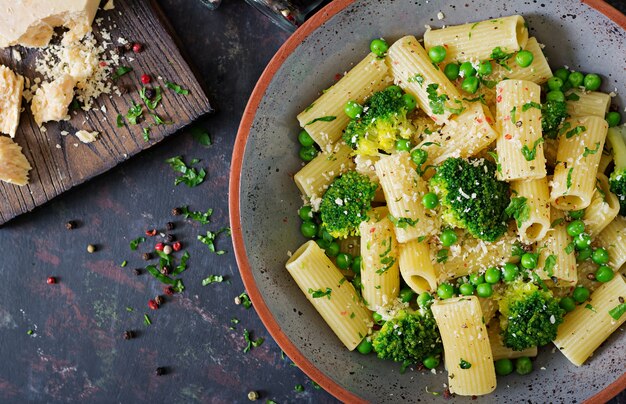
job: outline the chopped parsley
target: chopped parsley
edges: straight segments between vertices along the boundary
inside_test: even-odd
[[[314,123],[319,121],[324,122],[330,122],[335,120],[336,118],[336,116],[322,116],[324,117],[319,117],[314,119],[310,121],[304,125],[305,127],[310,125]]]
[[[189,211],[188,206],[184,206],[180,208],[182,213],[181,213],[185,218],[189,218],[198,222],[202,224],[207,224],[211,221],[209,220],[214,210],[210,208],[204,213],[200,211]]]
[[[155,125],[169,125],[173,124],[173,121],[166,121],[158,115],[156,114],[150,113],[150,114],[153,118],[155,122]]]
[[[187,269],[187,262],[190,256],[190,254],[186,251],[185,251],[180,260],[180,264],[176,267],[172,273],[173,275],[177,275],[183,272]]]
[[[126,115],[126,119],[131,125],[135,125],[139,122],[137,121],[143,114],[143,106],[132,101],[132,106],[128,111]]]
[[[555,228],[555,227],[560,225],[564,223],[564,218],[557,218],[552,222],[550,226],[551,228]]]
[[[175,185],[179,185],[180,183],[184,183],[190,187],[194,187],[201,184],[204,180],[206,176],[206,172],[202,167],[198,170],[189,166],[197,164],[200,160],[196,159],[192,159],[188,167],[180,156],[175,156],[164,161],[169,164],[173,170],[182,174],[175,179]]]
[[[244,291],[237,297],[239,300],[241,305],[243,305],[245,309],[250,309],[248,308],[252,307],[252,303],[247,293]]]
[[[543,143],[545,138],[541,137],[534,142],[532,149],[529,148],[528,145],[524,145],[521,150],[522,153],[524,157],[527,161],[532,161],[535,159],[538,145]]]
[[[571,254],[575,249],[575,244],[574,242],[570,242],[565,248],[564,250],[566,253],[567,254]]]
[[[599,150],[600,142],[596,142],[596,146],[593,150],[588,148],[585,146],[583,157],[587,157],[588,155],[592,155],[597,153]]]
[[[587,130],[585,126],[577,126],[572,129],[568,131],[565,133],[566,137],[566,138],[570,138],[574,136],[584,132]]]
[[[35,332],[31,329],[30,329],[26,331],[27,335],[33,335],[34,333]]]
[[[116,80],[134,70],[133,69],[132,67],[124,66],[119,66],[111,77],[114,80]]]
[[[530,207],[527,202],[527,198],[523,197],[513,197],[504,212],[510,217],[514,217],[516,221],[519,228],[521,225],[530,218]]]
[[[133,251],[137,250],[139,244],[145,242],[146,240],[146,238],[144,237],[140,237],[130,241],[130,249]]]
[[[184,95],[188,95],[189,94],[189,90],[183,88],[179,85],[175,83],[168,81],[166,81],[165,84],[166,87],[174,91],[178,94]]]
[[[506,69],[506,70],[511,71],[512,69],[506,64],[507,60],[511,58],[513,55],[513,53],[506,53],[500,48],[502,47],[497,47],[492,50],[490,57],[492,59],[498,64]]]
[[[576,101],[580,100],[580,98],[576,93],[572,93],[568,95],[564,98],[568,101]]]
[[[211,275],[206,278],[202,280],[202,286],[206,286],[210,284],[217,283],[221,283],[224,281],[224,277],[220,275]]]
[[[255,340],[251,338],[250,332],[246,329],[244,329],[244,339],[247,344],[243,351],[245,353],[249,352],[253,347],[255,348],[260,346],[264,343],[264,338],[259,338]]]
[[[409,83],[414,82],[418,83],[420,86],[420,87],[422,86],[424,81],[424,77],[423,75],[418,73],[418,74],[408,78],[408,80],[407,80]]]
[[[327,287],[325,291],[323,291],[320,289],[314,290],[311,288],[308,289],[308,293],[311,294],[312,299],[313,298],[318,298],[327,297],[330,301],[331,297],[332,289],[328,287]]]
[[[448,256],[449,250],[447,249],[442,249],[437,252],[437,262],[440,263],[444,263],[448,260]]]
[[[461,358],[460,360],[459,367],[462,369],[467,370],[465,369],[470,369],[472,365],[467,361]]]
[[[589,303],[588,302],[585,306],[585,308],[590,310],[595,313],[597,313],[597,310]]]
[[[616,320],[619,320],[624,313],[626,313],[626,303],[622,303],[612,309],[608,312],[611,317]]]
[[[148,315],[146,314],[144,314],[144,324],[147,325],[147,326],[152,324],[152,323]]]
[[[497,153],[490,151],[486,152],[493,158],[495,162],[497,167],[497,171],[500,173],[502,173],[502,167],[500,163],[499,162],[499,157],[497,154]]]
[[[147,142],[150,141],[150,128],[148,127],[144,127],[142,132],[143,134],[143,140]]]
[[[304,392],[304,390],[305,390],[303,385],[301,384],[297,384],[296,386],[295,384],[294,390],[297,392]]]
[[[572,174],[574,169],[573,167],[568,170],[566,186],[568,191],[571,187],[572,185]]]
[[[463,100],[469,102],[475,102],[480,101],[483,105],[487,105],[484,94],[482,94],[474,98],[470,99],[464,97]]]
[[[127,266],[127,261],[125,260],[119,265],[123,268]]]
[[[118,114],[116,120],[116,124],[118,128],[120,128],[124,126],[124,122],[123,117],[121,114]]]
[[[419,222],[419,219],[412,219],[407,217],[403,217],[397,218],[390,214],[388,214],[388,217],[393,224],[398,228],[404,229],[408,227],[408,226],[413,227]]]
[[[191,129],[191,132],[193,139],[201,145],[206,147],[211,145],[212,141],[210,135],[207,130],[201,127],[197,126]]]
[[[551,278],[554,274],[553,270],[557,262],[557,256],[550,254],[546,259],[544,265],[544,270]]]
[[[428,85],[426,90],[428,95],[429,102],[429,106],[433,114],[440,115],[444,113],[445,109],[445,102],[450,98],[444,94],[438,95],[437,91],[439,84],[434,83]]]
[[[163,274],[153,265],[149,265],[145,268],[150,274],[162,283],[173,286],[173,288],[178,294],[184,290],[184,284],[182,283],[182,279],[173,279]]]
[[[216,250],[215,245],[215,240],[218,235],[222,233],[227,233],[225,234],[230,235],[230,227],[225,227],[215,232],[207,231],[206,236],[200,235],[196,238],[204,244],[207,245],[209,250],[217,255],[222,255],[227,252],[224,250]]]
[[[156,109],[156,108],[162,99],[162,94],[161,87],[156,86],[154,89],[155,94],[151,99],[146,96],[146,87],[142,87],[139,93],[141,100],[144,102],[148,109],[152,110]]]
[[[525,112],[531,108],[535,108],[541,110],[541,104],[534,102],[528,102],[522,106],[522,112]]]
[[[511,109],[510,114],[511,123],[512,122],[516,122],[516,106],[515,106]]]

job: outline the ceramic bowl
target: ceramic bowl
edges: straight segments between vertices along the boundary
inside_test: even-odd
[[[532,34],[545,44],[545,52],[553,67],[565,65],[572,69],[599,73],[603,79],[603,91],[618,93],[613,101],[624,111],[626,88],[624,69],[626,65],[626,17],[601,1],[559,1],[535,0],[508,2],[427,0],[363,1],[337,0],[318,13],[294,34],[276,54],[259,80],[244,114],[235,145],[230,183],[230,212],[236,256],[245,285],[260,316],[271,334],[286,353],[305,373],[340,400],[354,402],[445,401],[432,393],[444,391],[447,375],[440,367],[436,374],[415,370],[400,374],[398,364],[346,350],[301,292],[284,267],[289,251],[294,251],[305,241],[300,234],[297,211],[303,203],[291,176],[302,167],[297,155],[299,127],[295,116],[319,96],[320,91],[332,85],[336,74],[345,72],[366,55],[372,38],[384,37],[390,42],[406,34],[422,37],[426,26],[439,27],[516,14],[524,15]],[[510,375],[499,379],[497,389],[493,394],[479,398],[484,402],[581,402],[590,398],[600,401],[608,399],[626,387],[626,334],[618,330],[582,367],[577,368],[552,346],[544,348],[534,363],[535,371],[527,376]],[[454,397],[453,402],[471,401],[466,397]],[[438,12],[444,13],[444,20],[437,19]]]

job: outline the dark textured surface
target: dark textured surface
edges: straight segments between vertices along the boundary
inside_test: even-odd
[[[209,94],[218,112],[201,123],[213,134],[214,145],[206,149],[199,147],[185,130],[105,174],[0,228],[0,244],[3,254],[0,271],[3,288],[0,299],[0,402],[139,402],[245,402],[248,390],[260,390],[263,403],[268,397],[278,402],[332,402],[329,394],[313,388],[307,377],[283,358],[253,310],[234,305],[233,298],[243,290],[228,238],[218,239],[218,246],[229,252],[216,257],[195,239],[197,234],[227,226],[227,191],[229,161],[238,123],[251,90],[264,67],[287,36],[238,0],[225,1],[220,9],[212,13],[193,0],[164,0],[160,1]],[[136,277],[131,270],[145,264],[137,253],[129,251],[128,242],[153,226],[163,230],[166,221],[176,221],[175,233],[190,252],[189,268],[182,276],[188,289],[182,294],[171,298],[157,311],[148,310],[147,300],[162,292],[162,285],[147,274]],[[208,169],[208,181],[194,189],[173,185],[174,175],[162,160],[177,155],[201,158]],[[185,204],[196,210],[215,209],[211,224],[203,226],[170,216],[170,208]],[[266,337],[266,343],[244,355],[243,328],[253,330],[255,337]],[[230,282],[201,287],[201,279],[211,274],[226,275]],[[80,221],[79,229],[68,231],[63,227],[70,218]],[[137,338],[126,342],[121,338],[124,330],[136,330]],[[167,366],[170,373],[159,378],[153,374],[157,366]],[[85,251],[88,243],[97,244],[100,250],[90,255]],[[47,276],[58,276],[57,285],[46,285]],[[143,325],[143,313],[150,314],[152,326]],[[294,392],[296,383],[304,385],[305,393]],[[233,316],[241,321],[230,330]],[[128,267],[120,268],[121,261],[128,260]],[[145,243],[138,249],[143,252],[149,244]]]

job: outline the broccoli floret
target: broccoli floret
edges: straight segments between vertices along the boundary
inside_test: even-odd
[[[550,100],[543,103],[541,111],[542,115],[542,122],[541,120],[543,136],[553,139],[557,138],[558,128],[564,120],[568,117],[566,103],[563,101]]]
[[[334,238],[345,238],[351,235],[359,236],[358,227],[361,222],[368,219],[367,213],[371,208],[371,204],[378,186],[376,183],[371,182],[367,176],[360,174],[355,171],[348,171],[334,180],[329,187],[322,198],[319,209],[323,228],[325,228]]]
[[[610,189],[618,198],[620,205],[620,215],[626,216],[626,126],[608,128],[607,138],[611,145],[614,158],[615,167],[609,179]]]
[[[434,319],[430,310],[411,312],[407,310],[401,310],[390,320],[385,322],[380,331],[374,335],[372,342],[374,348],[379,358],[388,359],[405,364],[420,363],[428,356],[435,355],[442,351],[442,345],[441,338]]]
[[[508,285],[499,301],[499,309],[502,315],[500,319],[504,345],[518,351],[537,346],[544,346],[556,338],[558,327],[563,321],[564,310],[559,306],[559,302],[549,290],[540,290],[534,283],[518,280]]]
[[[466,229],[475,237],[486,241],[493,242],[500,238],[506,231],[508,216],[505,212],[510,200],[509,193],[509,185],[505,182],[496,179],[496,164],[483,159],[477,159],[447,158],[437,169],[436,173],[430,180],[430,185],[439,197],[442,208],[442,219],[450,225]]]
[[[405,95],[399,87],[391,86],[383,90],[375,93],[365,102],[362,114],[348,123],[343,135],[343,140],[360,154],[369,155],[376,155],[380,149],[388,153],[394,150],[395,143],[398,138],[408,139],[415,130],[407,115],[411,111],[407,105],[411,103],[414,109],[414,98],[409,95]],[[413,100],[407,103],[407,97]]]

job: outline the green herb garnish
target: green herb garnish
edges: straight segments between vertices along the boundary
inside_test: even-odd
[[[188,95],[189,94],[189,90],[183,88],[179,85],[175,83],[168,81],[166,81],[165,84],[166,87],[174,91],[178,94],[184,95]]]
[[[194,139],[201,145],[207,147],[205,146],[210,146],[212,143],[210,135],[206,129],[202,128],[203,127],[196,126],[191,129],[191,133]]]
[[[253,347],[258,347],[263,344],[264,340],[264,338],[259,338],[255,340],[251,338],[250,334],[252,334],[246,329],[244,329],[244,339],[247,344],[243,351],[245,353],[249,352]]]
[[[461,358],[460,360],[459,367],[462,369],[467,370],[465,369],[470,369],[472,365],[467,361]]]
[[[529,219],[530,215],[530,207],[527,202],[527,198],[523,197],[513,197],[504,212],[510,217],[512,217],[516,220],[518,227],[521,227],[523,223]]]
[[[144,314],[144,324],[147,325],[147,326],[152,324],[152,323],[148,315],[146,314]]]
[[[551,278],[554,274],[553,270],[557,262],[557,256],[556,256],[552,254],[546,258],[544,265],[544,270]]]
[[[172,273],[173,275],[177,275],[183,272],[187,269],[187,262],[190,256],[190,254],[186,251],[185,251],[180,260],[180,264],[176,267]]]
[[[222,283],[224,280],[224,276],[218,275],[211,275],[206,278],[202,280],[202,286],[206,286],[210,284],[217,283]]]
[[[330,122],[335,120],[336,118],[336,116],[326,116],[322,117],[316,118],[312,120],[304,125],[305,127],[310,125],[314,123],[319,121],[324,122]]]
[[[522,106],[522,112],[525,112],[531,108],[535,108],[541,110],[541,104],[534,102],[528,102]]]
[[[148,127],[144,127],[143,130],[143,140],[147,142],[150,141],[150,128]]]
[[[146,87],[142,87],[142,88],[139,93],[140,97],[147,107],[147,108],[151,110],[155,110],[162,99],[162,94],[161,87],[156,87],[154,88],[155,94],[152,98],[153,99],[148,98],[145,93],[146,91]]]
[[[198,171],[194,168],[190,167],[191,166],[198,163],[200,161],[197,159],[192,159],[188,167],[180,156],[175,156],[164,161],[167,163],[177,172],[181,173],[183,175],[178,176],[175,181],[175,185],[179,185],[180,183],[184,183],[190,187],[194,187],[202,183],[206,176],[206,171],[201,167]]]
[[[247,293],[245,291],[238,295],[238,299],[239,299],[241,305],[243,305],[245,309],[250,309],[248,308],[252,307],[252,303]]]
[[[120,128],[124,126],[123,116],[120,114],[118,114],[116,120],[116,124],[118,128]]]
[[[577,126],[572,129],[566,132],[566,138],[570,138],[574,136],[584,132],[587,130],[585,126]]]
[[[586,156],[596,154],[599,150],[600,142],[596,142],[596,146],[593,150],[588,148],[585,146],[584,150],[583,157],[588,157]]]
[[[532,161],[535,159],[538,145],[543,143],[545,138],[541,137],[540,136],[533,144],[533,146],[531,150],[528,146],[529,145],[524,145],[521,150],[522,153],[524,157],[527,161]]]
[[[111,77],[113,80],[117,80],[118,79],[124,75],[134,70],[133,69],[132,67],[124,66],[119,66]]]
[[[616,320],[619,320],[624,313],[626,313],[626,303],[622,303],[612,309],[608,312],[611,317]]]
[[[225,227],[215,232],[207,231],[206,236],[198,235],[197,238],[204,244],[208,246],[209,250],[217,255],[222,255],[227,252],[224,250],[215,250],[215,240],[217,236],[221,233],[225,233],[230,236],[230,227]]]
[[[182,212],[181,214],[186,218],[189,218],[198,222],[202,224],[207,224],[211,221],[209,219],[213,213],[213,209],[209,209],[204,213],[200,211],[189,211],[188,206],[184,206],[180,208]]]
[[[145,237],[140,237],[135,239],[130,242],[130,249],[133,251],[137,250],[139,244],[146,241]]]
[[[128,111],[126,115],[126,119],[131,125],[135,125],[139,122],[137,121],[143,114],[143,106],[132,101],[132,106]]]
[[[568,172],[566,186],[567,186],[567,190],[569,190],[572,184],[572,175],[574,167],[573,169],[573,167],[568,170]]]
[[[393,224],[398,228],[404,229],[410,226],[410,227],[414,227],[419,221],[419,219],[412,219],[407,217],[403,217],[397,218],[390,214],[388,214],[388,217]]]
[[[312,298],[319,298],[326,297],[330,300],[331,299],[331,295],[332,289],[327,287],[325,291],[323,291],[320,289],[314,290],[311,288],[308,289],[308,293],[311,294]]]
[[[450,98],[445,94],[438,95],[437,90],[440,84],[432,83],[427,86],[427,91],[429,102],[429,106],[433,114],[439,115],[444,113],[445,109],[445,102]]]

